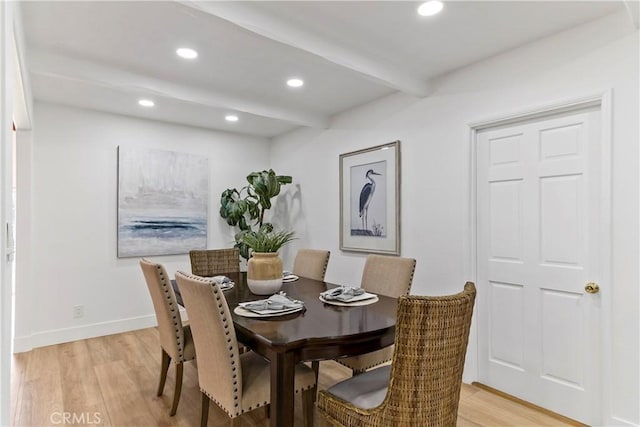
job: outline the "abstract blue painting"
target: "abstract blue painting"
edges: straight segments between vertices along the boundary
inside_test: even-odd
[[[127,147],[118,147],[118,257],[132,257],[162,255],[185,254],[192,249],[205,249],[207,244],[208,192],[209,175],[207,158],[199,155],[143,148]]]

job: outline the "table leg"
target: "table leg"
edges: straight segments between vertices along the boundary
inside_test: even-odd
[[[275,353],[271,359],[271,408],[270,427],[293,427],[294,423],[294,397],[295,393],[294,386],[295,362],[292,354],[288,353]]]

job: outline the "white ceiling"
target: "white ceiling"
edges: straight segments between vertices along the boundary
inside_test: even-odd
[[[26,61],[35,98],[85,108],[270,138],[300,126],[326,127],[332,115],[400,90],[420,98],[429,94],[434,77],[594,19],[625,10],[624,1],[485,2],[487,1],[449,1],[440,15],[424,18],[415,13],[420,2],[345,2],[337,1],[315,2],[92,2],[22,2],[21,10],[27,47]],[[189,61],[177,57],[174,50],[185,45],[199,51],[198,59]],[[287,88],[285,81],[294,75],[303,78],[306,84],[300,89]],[[153,98],[157,106],[148,110],[136,104],[139,98]],[[224,121],[225,114],[236,113],[240,119],[236,124]]]

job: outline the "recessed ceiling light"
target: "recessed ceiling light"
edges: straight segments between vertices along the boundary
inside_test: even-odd
[[[155,105],[154,101],[146,99],[140,99],[138,102],[139,105],[146,107],[152,107]]]
[[[181,57],[187,59],[194,59],[198,57],[198,53],[194,50],[189,48],[180,48],[175,52]]]
[[[230,114],[225,116],[225,120],[231,122],[237,122],[239,119],[237,115],[232,115]]]
[[[443,2],[434,0],[430,1],[424,3],[419,6],[418,10],[418,14],[425,16],[431,16],[436,14],[440,12],[443,8]]]
[[[294,88],[300,87],[304,85],[304,81],[298,78],[292,78],[287,81],[287,85],[291,87],[296,87]]]

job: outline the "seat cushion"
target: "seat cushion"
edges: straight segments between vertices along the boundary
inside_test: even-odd
[[[241,405],[242,407],[241,412],[248,412],[258,407],[266,405],[270,402],[270,363],[252,351],[250,351],[241,355],[242,379],[243,392]],[[301,363],[296,365],[295,374],[295,389],[296,393],[312,388],[315,384],[315,375],[312,369]]]
[[[371,370],[343,381],[328,389],[327,392],[356,406],[363,409],[371,409],[377,407],[384,401],[388,388],[391,369],[390,365]]]
[[[394,346],[390,346],[373,352],[355,356],[335,360],[343,365],[348,367],[358,374],[367,370],[368,369],[382,364],[391,361],[393,357]]]

